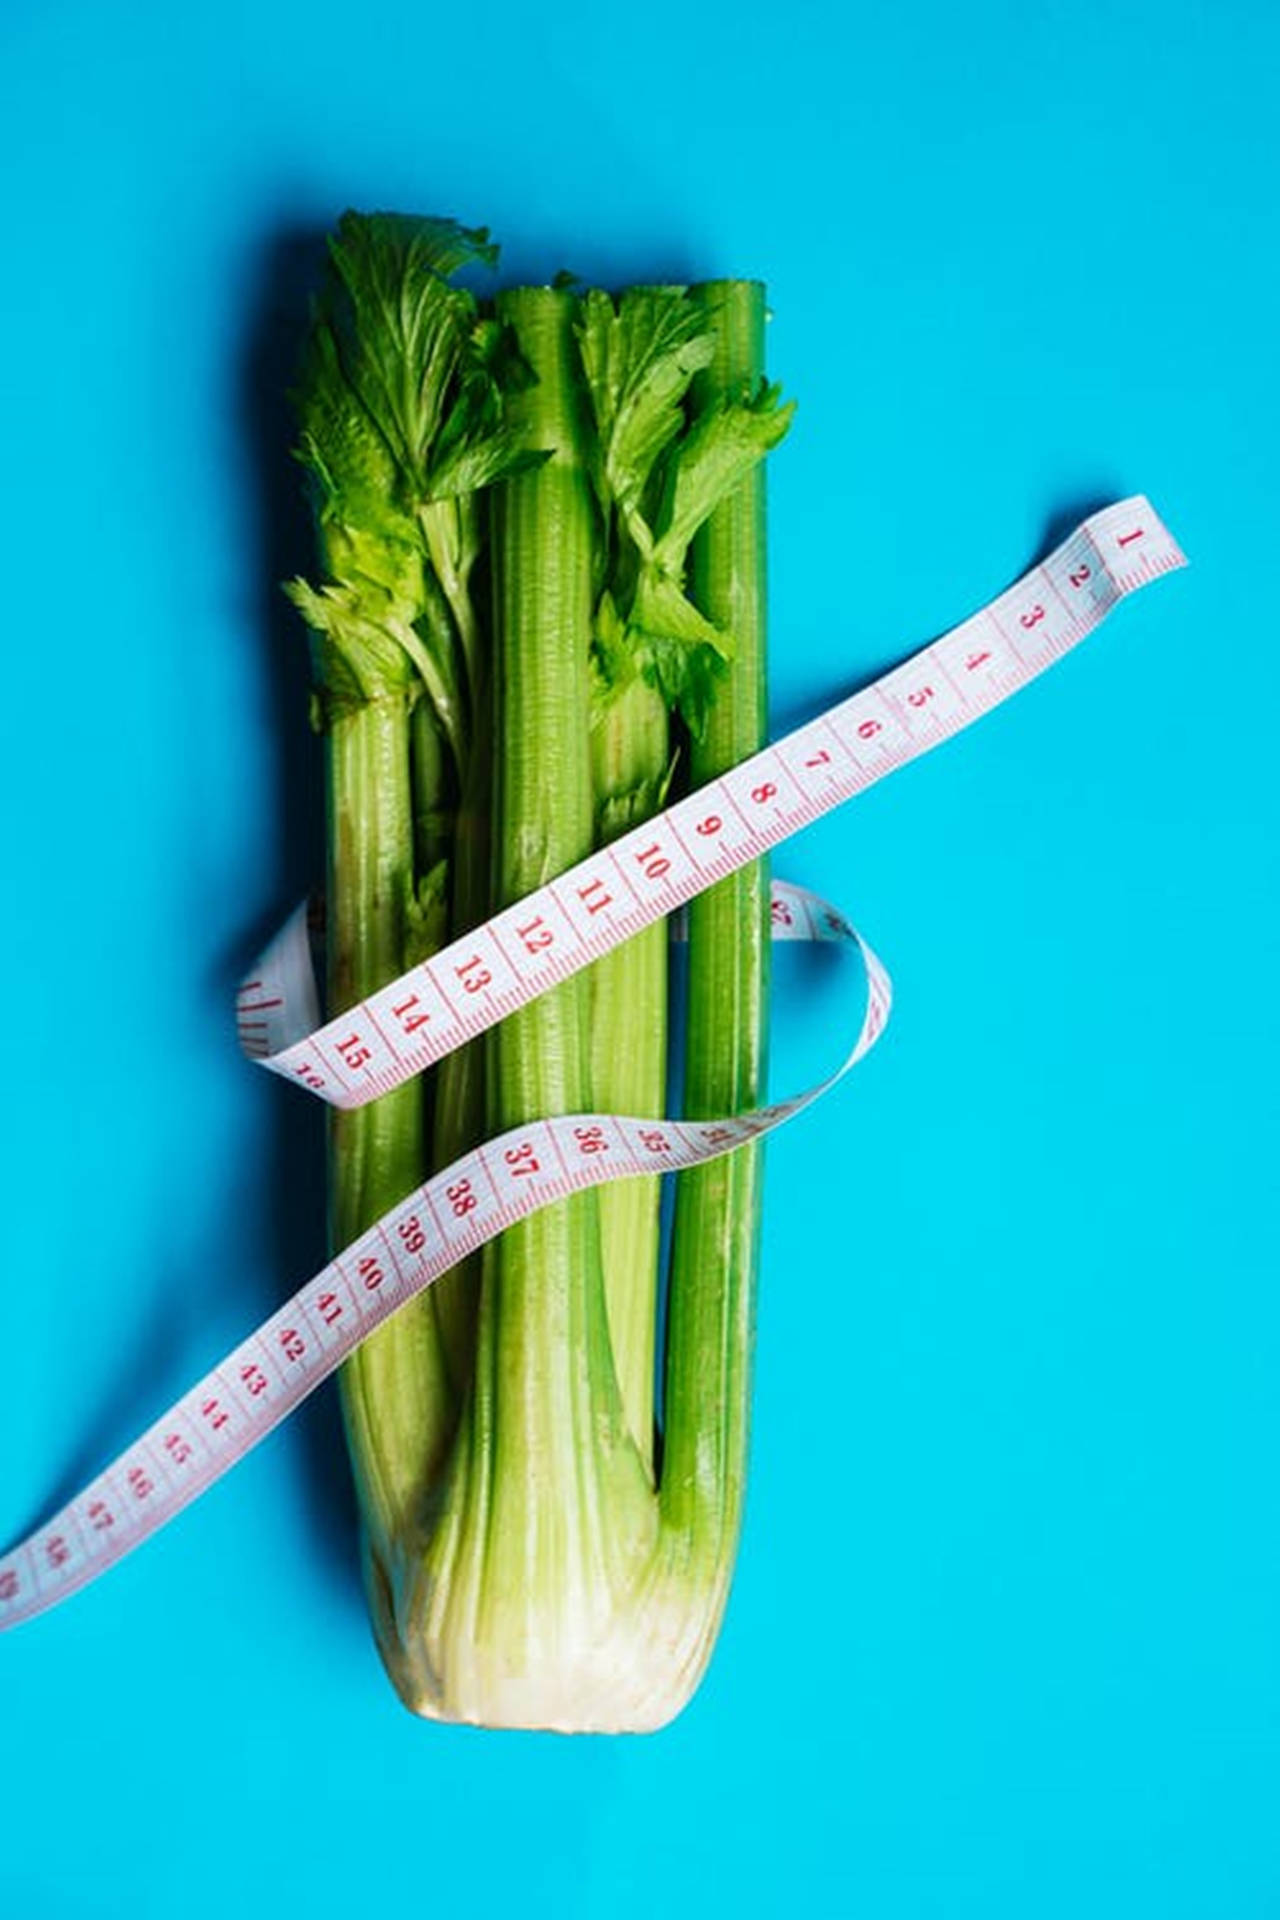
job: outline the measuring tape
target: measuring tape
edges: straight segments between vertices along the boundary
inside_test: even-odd
[[[1073,648],[1124,597],[1186,561],[1145,497],[1135,496],[1088,518],[1058,549],[991,604],[867,688],[691,794],[327,1023],[321,1024],[304,908],[291,918],[238,993],[237,1022],[245,1053],[336,1106],[354,1108],[392,1089],[827,812],[971,724]],[[174,1517],[266,1436],[393,1312],[505,1228],[570,1193],[615,1179],[693,1167],[765,1134],[821,1097],[876,1041],[889,1015],[892,988],[882,964],[840,913],[807,891],[775,882],[771,899],[774,938],[835,941],[862,955],[867,1001],[855,1042],[838,1071],[801,1095],[742,1114],[699,1123],[593,1113],[550,1118],[500,1134],[424,1183],[324,1268],[54,1517],[0,1559],[0,1631],[34,1617],[90,1581]]]

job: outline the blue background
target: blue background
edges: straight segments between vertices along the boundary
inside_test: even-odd
[[[348,203],[444,211],[493,225],[511,277],[761,274],[771,283],[773,365],[802,407],[771,474],[775,719],[807,713],[974,609],[1088,507],[1147,489],[1194,561],[1010,707],[795,842],[780,867],[849,909],[889,958],[901,996],[891,1038],[850,1083],[772,1147],[751,1498],[739,1576],[713,1671],[682,1721],[656,1739],[571,1741],[429,1728],[403,1713],[382,1677],[363,1621],[334,1401],[327,1393],[154,1544],[64,1609],[0,1642],[0,1909],[75,1917],[367,1911],[685,1915],[1255,1917],[1280,1913],[1280,1536],[1276,1469],[1277,705],[1277,13],[1264,2],[1021,6],[488,6],[228,0],[190,7],[7,0],[0,42],[7,173],[0,359],[3,640],[5,1362],[0,1405],[0,1537],[11,1541],[76,1486],[311,1270],[321,1255],[320,1114],[238,1060],[228,1005],[239,966],[318,868],[318,755],[305,726],[302,640],[273,583],[306,555],[281,401],[319,232]],[[779,1073],[838,1036],[843,1002],[818,992],[780,1019]]]

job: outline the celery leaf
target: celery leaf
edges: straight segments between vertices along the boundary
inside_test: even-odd
[[[681,567],[690,541],[711,513],[786,434],[794,412],[794,403],[781,404],[780,389],[763,383],[746,398],[728,401],[699,417],[673,453],[667,493],[656,529],[655,559],[671,570]]]
[[[710,363],[714,346],[706,317],[688,301],[684,289],[675,287],[637,287],[626,291],[616,305],[607,293],[595,289],[584,295],[579,330],[580,352],[596,427],[596,455],[593,478],[603,509],[616,505],[636,546],[645,553],[651,543],[643,507],[657,461],[684,426],[682,403],[695,373]]]

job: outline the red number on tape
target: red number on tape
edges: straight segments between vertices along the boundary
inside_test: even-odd
[[[642,851],[638,852],[635,856],[646,877],[653,882],[659,882],[670,872],[671,861],[661,853],[661,844],[656,842]]]
[[[384,1272],[378,1260],[372,1256],[364,1256],[359,1260],[357,1269],[366,1290],[374,1291],[384,1282]]]
[[[715,835],[722,831],[723,822],[720,816],[712,814],[697,823],[696,830],[703,837]]]
[[[472,1190],[470,1180],[463,1178],[446,1189],[446,1194],[455,1217],[462,1218],[476,1209],[478,1205],[478,1199]]]
[[[588,914],[594,915],[612,904],[612,896],[608,893],[602,880],[596,878],[577,890],[579,899],[587,909]]]
[[[397,1232],[407,1251],[413,1255],[421,1254],[426,1244],[426,1236],[419,1218],[415,1213],[397,1224]]]
[[[597,1124],[575,1126],[573,1132],[583,1154],[594,1154],[608,1150],[608,1142],[604,1139],[603,1128]]]
[[[413,993],[403,1002],[392,1009],[393,1016],[399,1021],[406,1035],[411,1035],[429,1021],[431,1014],[419,1010],[419,996]]]
[[[299,1332],[291,1327],[280,1331],[279,1341],[286,1358],[292,1362],[300,1361],[305,1353],[305,1341]]]
[[[172,1433],[166,1436],[164,1443],[165,1449],[175,1464],[180,1466],[184,1464],[191,1458],[193,1449],[188,1441],[177,1433]]]
[[[484,967],[481,956],[477,955],[455,969],[456,975],[462,983],[465,991],[472,994],[479,992],[492,983],[491,971]]]
[[[515,1176],[533,1175],[540,1171],[540,1163],[536,1157],[532,1143],[524,1142],[516,1146],[505,1149],[503,1157],[506,1164]]]
[[[368,1063],[371,1057],[370,1050],[365,1046],[358,1033],[350,1036],[344,1041],[337,1043],[337,1049],[348,1069],[352,1071],[357,1071]]]
[[[241,1380],[251,1397],[258,1397],[267,1391],[269,1384],[268,1378],[262,1368],[250,1362],[242,1367],[240,1375]]]
[[[517,933],[528,952],[534,954],[544,950],[552,945],[555,937],[551,928],[547,926],[542,916],[538,915],[531,920],[524,926],[517,928]]]

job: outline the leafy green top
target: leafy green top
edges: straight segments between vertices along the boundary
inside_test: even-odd
[[[779,389],[762,384],[755,391],[732,396],[688,423],[685,402],[694,376],[712,362],[715,315],[693,304],[681,287],[636,287],[623,293],[616,305],[607,293],[592,291],[584,295],[578,336],[595,426],[592,478],[605,527],[603,576],[596,608],[594,643],[598,695],[602,708],[637,677],[654,686],[697,736],[702,732],[717,673],[732,652],[733,636],[707,621],[683,591],[688,544],[709,515],[788,429],[794,406],[781,404]]]
[[[285,588],[313,629],[315,675],[327,715],[379,698],[415,699],[425,689],[458,753],[465,723],[465,664],[458,638],[466,576],[438,579],[440,554],[468,555],[469,543],[456,524],[470,494],[541,456],[524,449],[504,419],[503,393],[527,377],[505,329],[480,315],[475,298],[447,277],[469,263],[493,264],[497,254],[486,233],[440,219],[347,212],[330,242],[328,281],[318,299],[294,401],[299,421],[298,458],[308,472],[320,533],[324,579],[318,587],[297,579]]]

